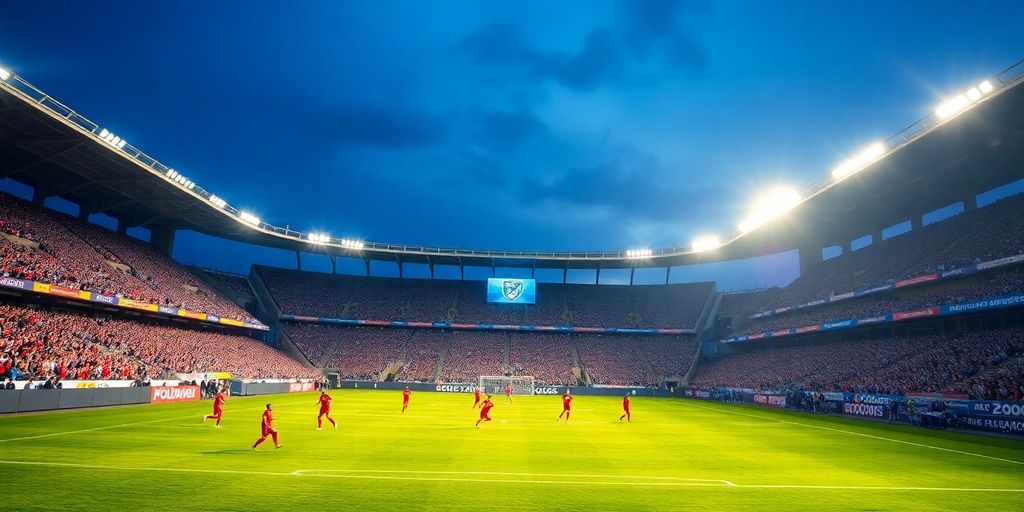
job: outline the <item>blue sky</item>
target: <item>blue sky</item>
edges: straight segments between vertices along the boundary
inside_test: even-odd
[[[0,20],[0,63],[232,203],[272,223],[377,241],[446,246],[540,250],[592,250],[683,245],[700,232],[731,232],[743,213],[744,200],[771,184],[807,185],[826,175],[834,164],[873,140],[886,137],[930,111],[943,98],[1024,58],[1024,2],[706,2],[698,1],[570,2],[123,2],[94,3],[44,2],[8,4]],[[251,260],[294,265],[294,255],[238,246],[184,233],[178,236],[177,259],[242,272]],[[700,275],[719,276],[725,289],[775,283],[793,278],[791,255]],[[308,265],[323,269],[324,260],[310,257]]]

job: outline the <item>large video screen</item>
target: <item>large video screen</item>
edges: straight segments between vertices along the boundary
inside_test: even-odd
[[[489,278],[487,285],[487,301],[491,303],[534,304],[536,299],[536,283],[534,279],[500,278]]]

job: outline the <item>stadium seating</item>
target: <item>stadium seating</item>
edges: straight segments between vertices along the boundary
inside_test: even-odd
[[[753,333],[818,323],[841,321],[850,318],[867,318],[899,311],[905,311],[930,306],[959,303],[1024,291],[1024,268],[1013,268],[980,275],[975,278],[962,280],[954,286],[944,285],[938,289],[932,286],[907,291],[900,294],[874,295],[851,299],[753,320],[743,325],[740,331],[746,333]]]
[[[263,267],[255,267],[283,313],[307,316],[365,319],[421,321],[425,322],[446,321],[470,323],[553,325],[601,327],[694,327],[712,288],[710,283],[646,286],[587,285],[539,283],[536,305],[494,305],[486,303],[485,284],[479,281],[372,278],[334,275]]]
[[[758,389],[779,389],[793,386],[817,390],[876,392],[880,393],[935,392],[964,394],[980,398],[997,395],[1017,396],[1024,388],[1024,375],[1016,360],[1003,369],[998,365],[1024,354],[1024,329],[1011,328],[999,330],[955,335],[939,334],[860,341],[818,342],[809,344],[796,342],[782,343],[769,347],[756,347],[703,364],[693,384],[699,387],[729,386]],[[983,370],[995,368],[998,372],[991,376],[984,375]]]
[[[173,260],[160,254],[150,245],[109,230],[27,202],[0,192],[0,230],[13,238],[0,240],[0,269],[4,276],[35,280],[70,288],[129,298],[139,301],[216,314],[222,317],[256,323],[255,319],[239,307],[215,292]]]
[[[551,385],[576,385],[578,381],[572,370],[574,365],[570,340],[570,335],[549,333],[515,333],[510,336],[510,351],[509,360],[512,373],[518,375],[532,375],[537,383]]]
[[[763,308],[767,310],[794,305],[828,297],[832,293],[841,293],[934,272],[961,267],[973,263],[1024,253],[1024,224],[1018,220],[1024,215],[1024,195],[1016,195],[978,209],[972,210],[829,260],[811,269],[785,288]]]
[[[189,268],[193,273],[201,273],[202,277],[218,283],[227,290],[239,296],[249,298],[253,297],[253,293],[245,276],[236,275],[223,272],[197,268]]]
[[[78,378],[101,379],[133,379],[140,376],[156,378],[175,378],[176,373],[224,371],[242,378],[278,378],[315,377],[318,373],[308,370],[292,358],[255,339],[216,332],[158,325],[138,321],[117,319],[9,305],[0,305],[0,322],[2,329],[0,340],[0,355],[7,373],[13,365],[22,380],[56,375],[68,379]]]

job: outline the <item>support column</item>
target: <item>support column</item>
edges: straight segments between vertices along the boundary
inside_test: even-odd
[[[911,225],[911,231],[919,230],[922,226],[922,218],[920,215],[916,215],[910,219]]]
[[[598,267],[596,270],[596,275],[595,284],[598,285],[600,284],[600,281],[601,267]]]
[[[329,255],[330,260],[331,264],[331,270],[332,274],[336,274],[336,256],[334,255]]]
[[[883,236],[881,227],[871,233],[872,239],[872,244],[878,244],[882,242],[883,240]]]
[[[77,216],[78,220],[84,222],[88,222],[91,213],[88,208],[83,205],[79,205],[78,215]]]
[[[566,267],[564,268],[563,269],[563,284],[566,284],[567,282],[567,274],[568,268]]]
[[[429,267],[430,276],[431,280],[435,279],[435,270],[434,265],[435,264],[431,263],[427,266]]]
[[[119,235],[126,236],[128,227],[127,222],[123,219],[119,218],[117,221],[116,231]]]
[[[150,244],[157,248],[160,253],[168,257],[172,257],[176,231],[175,225],[152,225],[147,226],[150,232]]]
[[[634,284],[635,267],[632,267],[630,270],[629,284],[632,285]]]
[[[32,203],[38,206],[44,206],[47,195],[41,188],[37,187],[33,189]]]
[[[397,262],[399,277],[401,280],[404,276],[403,264],[402,264],[401,260],[398,260]]]
[[[370,261],[369,259],[364,259],[364,262],[366,270],[366,277],[370,277],[371,272]]]
[[[977,209],[977,195],[971,195],[964,199],[963,200],[964,210],[967,211]]]
[[[799,255],[800,273],[803,275],[807,274],[810,270],[822,262],[822,248],[817,244],[808,244],[798,249]]]
[[[672,267],[670,266],[666,267],[665,282],[666,285],[668,285],[670,281],[670,276]]]
[[[465,280],[464,271],[464,265],[461,265],[460,263],[460,279],[464,281]]]
[[[302,270],[301,263],[301,255],[299,251],[295,251],[296,259],[296,266],[297,270],[301,271]]]

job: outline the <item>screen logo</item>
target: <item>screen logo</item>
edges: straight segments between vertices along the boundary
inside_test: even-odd
[[[535,304],[536,285],[535,280],[531,279],[501,278],[489,278],[487,285],[487,301],[491,303]]]

